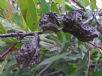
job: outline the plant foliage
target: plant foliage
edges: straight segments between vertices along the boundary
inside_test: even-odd
[[[1,51],[0,60],[0,76],[101,76],[102,74],[102,49],[101,45],[102,39],[101,33],[102,35],[102,11],[98,8],[96,4],[96,0],[0,0],[0,53]]]

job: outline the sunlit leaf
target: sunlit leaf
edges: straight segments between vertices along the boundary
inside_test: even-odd
[[[0,35],[2,32],[2,34],[6,32],[3,26],[2,25],[1,23],[0,25]]]
[[[59,10],[56,3],[54,2],[52,2],[51,5],[51,10],[59,13]]]
[[[7,20],[8,19],[10,21],[12,21],[13,11],[12,7],[10,3],[11,2],[6,3],[8,4],[6,10],[5,8],[4,14]]]
[[[90,4],[92,5],[90,5],[92,10],[97,9],[96,2],[96,0],[90,0]]]
[[[83,0],[86,7],[87,6],[89,5],[89,0]]]
[[[35,2],[32,0],[28,0],[30,1],[26,0],[25,1],[23,0],[18,0],[19,5],[24,18],[27,24],[31,31],[35,31],[37,29],[38,23],[37,11]]]
[[[3,9],[7,7],[7,0],[0,0],[0,8],[4,8]]]
[[[79,7],[85,7],[84,0],[77,0],[77,3]]]
[[[75,9],[72,5],[65,1],[64,3],[65,5],[65,9],[69,11],[73,11]]]
[[[62,3],[66,0],[53,0],[57,3]]]

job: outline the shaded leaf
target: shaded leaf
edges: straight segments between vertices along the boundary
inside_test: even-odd
[[[7,62],[6,58],[7,60],[7,56],[4,61],[0,63],[0,75],[1,75],[7,63]]]
[[[57,32],[57,36],[60,43],[60,44],[64,45],[62,44],[66,42],[66,37],[64,33],[65,32]],[[67,40],[68,40],[68,39],[67,38]]]
[[[67,73],[70,74],[74,72],[77,68],[77,65],[74,64],[70,65],[71,66],[67,69]]]
[[[102,76],[102,71],[95,71],[97,72],[93,72],[92,75],[93,76]]]
[[[41,62],[37,67],[40,66],[48,64],[57,60],[63,58],[70,53],[62,53],[64,54],[59,54],[55,56],[48,58]]]
[[[17,12],[14,12],[13,15],[13,19],[15,23],[19,26],[23,25],[21,24],[22,22],[20,15],[19,16]]]

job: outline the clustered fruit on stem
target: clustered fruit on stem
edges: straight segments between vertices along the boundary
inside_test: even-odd
[[[92,17],[88,18],[85,15],[83,10],[76,10],[71,12],[70,12],[63,15],[58,14],[55,12],[49,12],[43,15],[39,21],[39,27],[41,27],[43,31],[35,32],[29,32],[31,33],[27,32],[26,33],[24,32],[16,33],[0,34],[0,37],[16,37],[20,39],[22,39],[26,36],[33,36],[33,39],[30,40],[24,43],[18,51],[17,50],[16,57],[17,61],[21,69],[30,65],[31,64],[35,64],[37,61],[39,57],[39,44],[40,38],[39,40],[39,35],[44,33],[53,32],[55,33],[60,31],[70,33],[81,41],[86,42],[92,41],[92,40],[100,35],[100,30],[98,30],[90,25],[90,22],[95,18],[96,20],[95,16],[98,15],[102,16],[102,11],[94,11]],[[12,49],[9,49],[6,51],[10,50]],[[8,52],[5,54],[6,55]]]

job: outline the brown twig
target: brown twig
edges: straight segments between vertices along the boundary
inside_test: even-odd
[[[22,37],[29,36],[33,36],[34,34],[35,33],[42,34],[43,32],[25,32],[21,33],[22,32],[18,33],[10,33],[4,34],[0,34],[0,37]]]
[[[11,46],[4,52],[0,55],[0,60],[3,60],[4,57],[16,46],[17,42],[13,44],[11,45],[13,46]]]
[[[96,10],[98,11],[93,11],[93,13],[92,14],[96,16],[97,15],[102,16],[102,10]]]
[[[92,16],[85,21],[82,23],[84,24],[92,22],[92,20],[95,18]]]
[[[102,47],[98,45],[96,45],[90,42],[87,42],[97,48],[101,49],[102,51]]]

